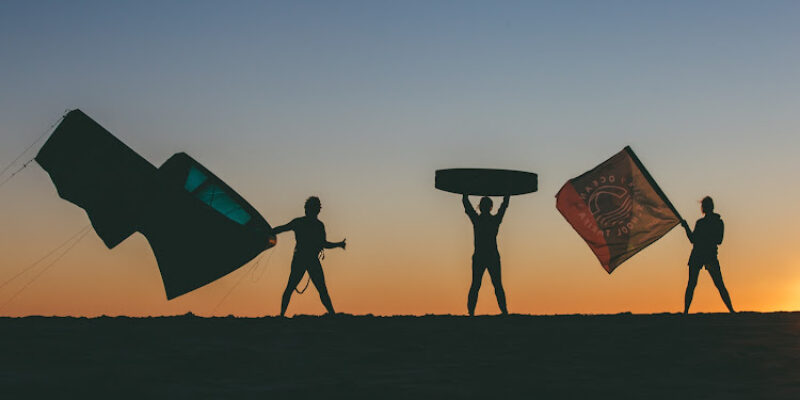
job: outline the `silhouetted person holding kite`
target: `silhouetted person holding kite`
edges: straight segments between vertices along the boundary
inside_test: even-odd
[[[472,281],[468,296],[468,310],[470,316],[474,315],[479,291],[484,273],[488,269],[497,299],[498,305],[503,315],[508,314],[505,295],[501,280],[500,258],[496,239],[501,222],[508,206],[510,197],[506,195],[496,215],[491,214],[493,204],[491,199],[485,196],[480,199],[479,206],[480,214],[476,213],[466,194],[464,194],[462,200],[465,210],[473,225],[475,250],[472,259]]]
[[[693,231],[689,227],[685,220],[680,221],[689,239],[694,245],[688,262],[689,270],[689,278],[685,295],[685,306],[684,313],[688,313],[700,270],[705,266],[721,296],[723,301],[731,313],[735,312],[733,308],[729,294],[724,284],[718,257],[718,246],[723,241],[724,225],[720,215],[713,212],[714,204],[711,197],[706,196],[701,202],[701,207],[704,217],[698,220]]]
[[[307,270],[310,279],[318,290],[322,302],[330,315],[335,313],[325,282],[324,276],[320,261],[322,250],[340,247],[345,250],[346,244],[345,240],[338,242],[327,242],[324,224],[317,217],[321,210],[321,204],[319,198],[312,196],[305,201],[305,216],[294,219],[287,224],[273,228],[273,233],[277,234],[291,230],[295,232],[296,244],[291,265],[291,270],[286,289],[283,294],[282,299],[280,315],[284,316],[293,291],[298,285]]]

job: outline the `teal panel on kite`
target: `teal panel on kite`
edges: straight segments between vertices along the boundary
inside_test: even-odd
[[[184,187],[189,193],[193,192],[201,185],[207,180],[207,176],[201,171],[195,167],[191,167],[188,172],[186,180]]]
[[[216,210],[237,223],[244,225],[250,220],[251,216],[221,188],[216,185],[210,184],[204,186],[193,193],[193,195]]]
[[[81,111],[73,110],[67,114],[37,155],[36,160],[50,175],[61,197],[85,209],[97,233],[108,247],[112,248],[136,231],[141,232],[151,245],[159,267],[168,300],[174,298],[212,282],[242,266],[263,251],[275,245],[276,240],[267,221],[237,193],[210,171],[184,153],[175,154],[157,169]]]
[[[208,178],[196,165],[189,168],[184,188],[202,201],[234,221],[244,226],[251,218],[250,214],[222,188],[214,184],[208,182]]]
[[[164,176],[169,176],[177,182],[183,181],[183,188],[193,196],[228,218],[241,225],[247,225],[254,214],[259,214],[248,203],[229,187],[185,153],[176,153],[159,168],[159,172]]]

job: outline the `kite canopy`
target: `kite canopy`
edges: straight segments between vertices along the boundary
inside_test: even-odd
[[[152,207],[141,230],[150,243],[158,262],[168,298],[172,298],[193,290],[224,276],[252,259],[264,250],[275,245],[276,241],[266,220],[249,204],[226,184],[200,164],[184,153],[173,154],[159,169],[159,192],[163,194],[162,200]]]
[[[68,113],[37,155],[36,160],[50,175],[61,197],[84,209],[97,233],[110,249],[138,230],[149,240],[159,266],[167,297],[171,299],[203,286],[233,271],[276,243],[269,224],[249,203],[210,171],[184,153],[175,154],[157,169],[81,111],[75,110]]]
[[[35,159],[50,176],[60,196],[85,210],[96,232],[108,248],[113,248],[136,231],[144,208],[142,206],[151,196],[156,178],[157,169],[150,163],[123,143],[81,111],[73,110],[67,114],[38,153]]]

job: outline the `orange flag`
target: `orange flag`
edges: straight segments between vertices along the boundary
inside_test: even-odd
[[[623,150],[591,170],[565,183],[556,196],[556,206],[559,211],[585,241],[597,257],[605,270],[610,273],[623,262],[660,238],[681,222],[681,217],[647,171],[630,147],[626,146]]]

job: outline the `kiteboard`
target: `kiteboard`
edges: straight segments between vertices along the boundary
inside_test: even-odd
[[[523,171],[499,169],[456,168],[437,170],[435,174],[435,187],[440,190],[459,194],[491,196],[517,195],[536,192],[538,188],[538,179],[537,174]]]

